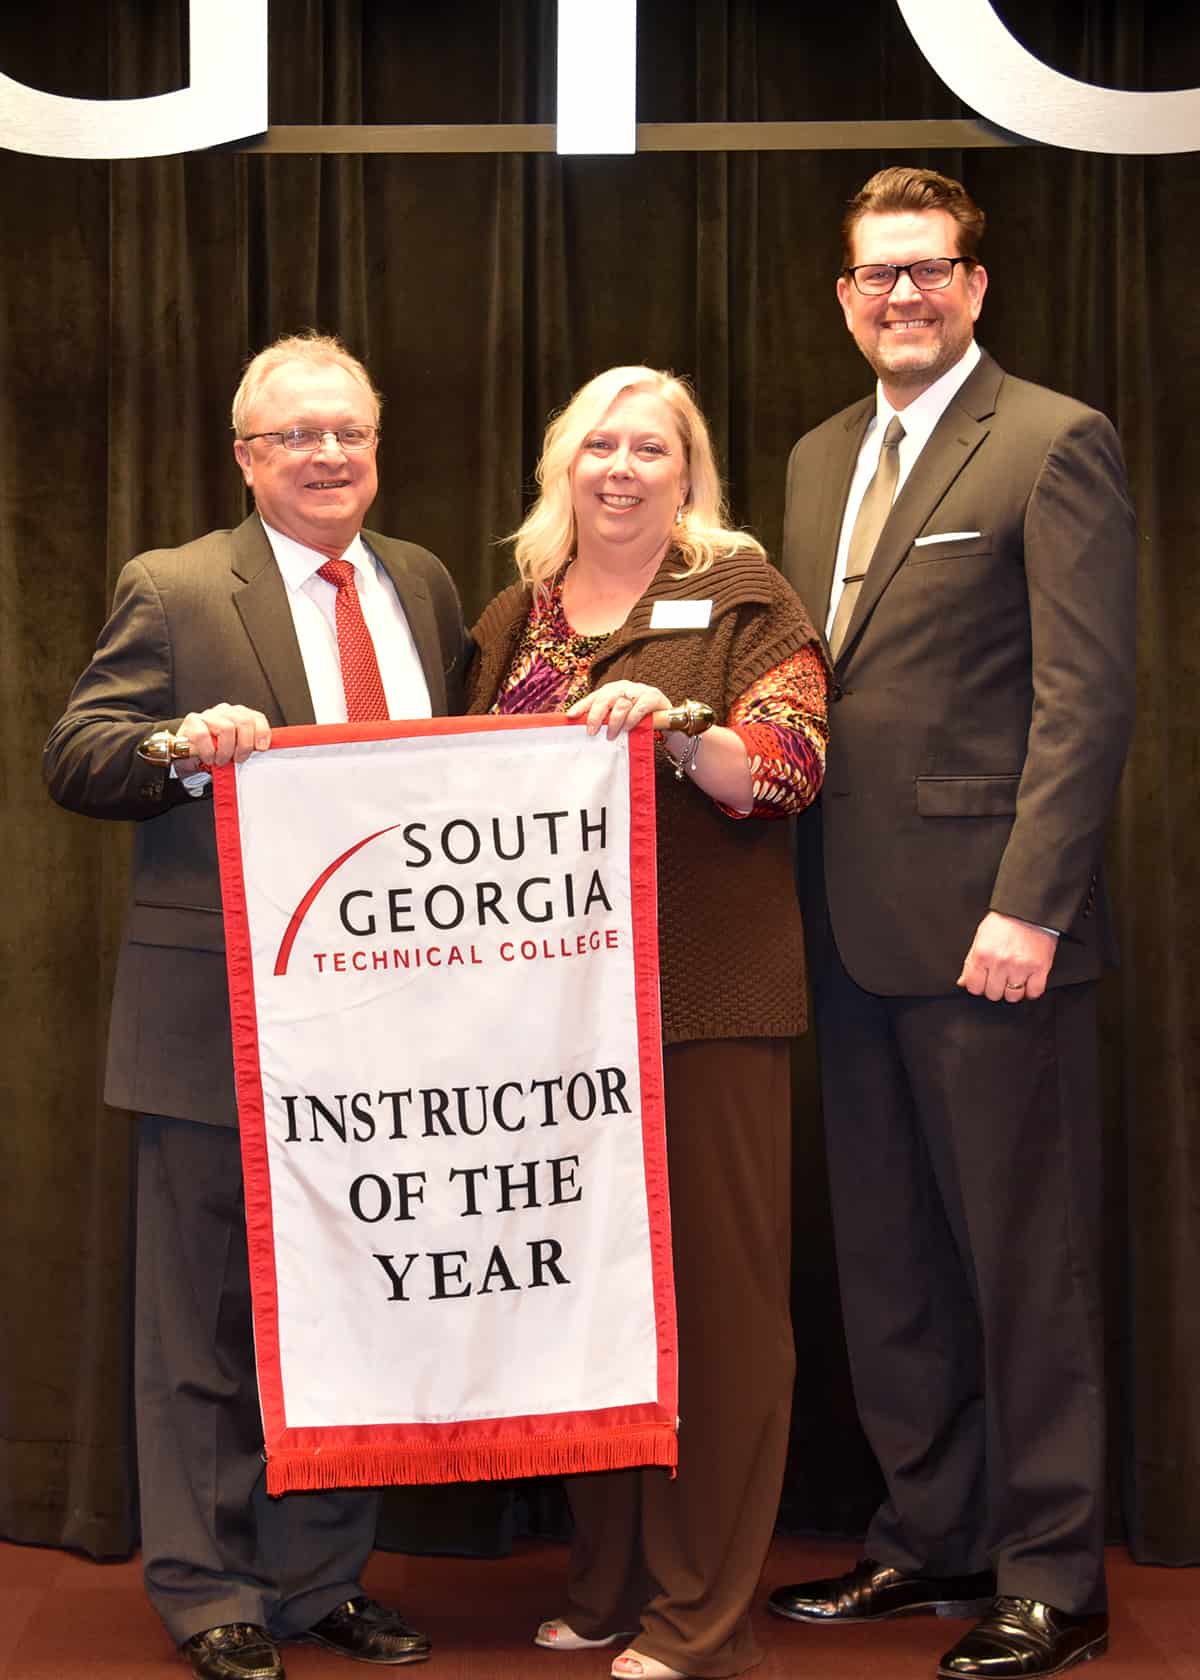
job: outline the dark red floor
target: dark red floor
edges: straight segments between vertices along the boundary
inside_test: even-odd
[[[375,1596],[400,1606],[436,1642],[433,1661],[410,1672],[440,1680],[605,1680],[613,1652],[557,1655],[536,1650],[529,1641],[538,1620],[558,1610],[565,1555],[561,1546],[525,1542],[513,1557],[495,1562],[375,1555],[366,1580]],[[0,1544],[0,1680],[177,1680],[188,1673],[142,1594],[138,1563],[98,1565],[62,1552]],[[761,1680],[929,1680],[938,1657],[969,1624],[926,1617],[901,1618],[879,1626],[831,1630],[800,1628],[767,1615],[761,1605],[772,1586],[847,1566],[856,1556],[852,1546],[778,1538],[773,1548],[756,1603],[766,1660],[754,1673]],[[1109,1553],[1113,1646],[1101,1669],[1089,1665],[1076,1672],[1092,1680],[1200,1680],[1200,1570],[1138,1568],[1121,1549]],[[288,1646],[285,1652],[289,1680],[352,1680],[373,1671],[312,1647]]]

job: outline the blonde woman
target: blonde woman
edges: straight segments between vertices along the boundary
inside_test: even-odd
[[[805,1028],[801,940],[785,821],[815,797],[824,770],[826,667],[819,638],[800,602],[751,537],[728,526],[708,428],[684,382],[646,367],[617,367],[590,380],[548,428],[538,475],[541,495],[514,539],[519,581],[488,605],[474,631],[477,644],[471,711],[572,713],[612,735],[686,699],[711,706],[717,723],[701,735],[668,729],[656,751],[661,981],[667,1128],[680,1358],[679,1474],[649,1467],[568,1478],[575,1528],[564,1611],[538,1628],[536,1644],[563,1652],[626,1643],[610,1669],[617,1680],[736,1675],[760,1660],[748,1610],[774,1526],[787,1442],[794,1360],[789,1315],[789,1037]]]

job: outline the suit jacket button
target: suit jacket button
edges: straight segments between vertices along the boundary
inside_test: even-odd
[[[842,699],[844,691],[840,683],[835,680],[831,684],[828,695],[830,702],[836,703]]]

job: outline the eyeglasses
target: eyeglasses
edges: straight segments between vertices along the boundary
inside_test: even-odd
[[[380,437],[380,427],[372,425],[349,425],[337,428],[295,427],[284,430],[244,435],[241,441],[252,441],[258,439],[273,439],[290,451],[300,453],[313,452],[321,446],[325,438],[332,436],[344,451],[360,451],[370,448]]]
[[[950,285],[956,264],[972,264],[973,258],[957,256],[922,259],[909,264],[864,264],[844,268],[841,273],[852,280],[856,289],[863,295],[876,296],[891,294],[901,274],[907,274],[915,287],[922,292],[943,289]]]

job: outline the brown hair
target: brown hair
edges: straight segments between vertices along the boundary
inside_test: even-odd
[[[986,220],[985,215],[960,182],[927,168],[891,166],[874,174],[849,203],[842,225],[843,261],[848,268],[852,263],[854,235],[859,221],[866,215],[905,212],[944,211],[957,222],[959,251],[955,252],[975,263]]]

